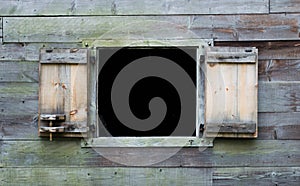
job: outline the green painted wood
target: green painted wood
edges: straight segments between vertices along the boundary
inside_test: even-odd
[[[73,17],[3,17],[3,24],[3,41],[8,43],[13,42],[80,42],[84,39],[94,38],[103,39],[177,39],[207,38],[205,39],[213,38],[217,41],[240,41],[251,40],[255,41],[264,40],[299,40],[299,20],[300,18],[298,14],[270,14],[268,15],[221,15],[185,16],[129,16]]]
[[[19,18],[11,17],[4,17],[4,41],[7,42],[80,42],[84,39],[94,38],[103,39],[146,39],[144,38],[167,39],[194,38],[197,36],[187,30],[186,26],[189,16],[106,16],[98,17],[92,16],[90,17],[17,17]]]
[[[212,169],[208,168],[199,169],[195,168],[5,168],[0,170],[0,184],[3,185],[9,184],[14,185],[148,185],[146,186],[155,185],[179,185],[177,186],[186,185],[212,185]]]
[[[85,167],[122,166],[135,165],[151,167],[214,167],[218,168],[225,167],[287,167],[291,166],[300,167],[300,145],[298,140],[238,140],[234,139],[228,140],[221,139],[215,140],[213,148],[183,148],[179,149],[169,148],[80,148],[80,140],[73,139],[68,141],[62,141],[55,137],[51,143],[47,138],[43,141],[26,141],[22,140],[16,141],[0,141],[0,148],[2,153],[0,159],[3,168],[12,168],[16,167],[33,168],[42,168]],[[173,153],[171,157],[165,159],[165,155]],[[124,165],[119,164],[124,163]]]
[[[299,14],[300,10],[300,1],[298,0],[270,0],[270,12],[272,13],[276,13],[283,12],[285,13],[298,12]]]
[[[270,185],[278,185],[295,186],[299,185],[300,179],[300,167],[244,167],[242,168],[215,168],[213,172],[213,185]]]
[[[88,0],[75,1],[69,0],[47,0],[42,2],[38,2],[33,0],[15,0],[11,1],[5,1],[0,8],[0,15],[7,16],[42,16],[65,15],[65,16],[72,15],[159,15],[172,14],[170,15],[179,14],[179,15],[186,14],[241,14],[264,13],[268,13],[269,9],[269,5],[267,0],[227,0],[223,1],[219,0],[211,1],[206,0],[184,1],[177,0],[167,1],[154,0],[150,1],[142,0],[117,0],[95,1],[92,2]],[[231,8],[233,5],[235,8]]]

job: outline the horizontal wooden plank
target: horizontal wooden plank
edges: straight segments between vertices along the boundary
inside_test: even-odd
[[[300,110],[300,82],[296,81],[297,82],[259,82],[258,93],[258,112],[299,112]]]
[[[279,185],[294,186],[299,185],[300,179],[300,167],[246,167],[242,168],[218,168],[214,169],[213,174],[213,185]]]
[[[2,154],[1,161],[3,168],[16,167],[38,167],[42,168],[49,167],[83,167],[122,166],[136,166],[161,167],[233,167],[261,167],[300,166],[300,145],[298,140],[229,140],[219,139],[214,141],[214,147],[202,149],[196,148],[117,148],[80,148],[80,141],[75,140],[65,141],[60,141],[54,138],[52,142],[46,140],[44,141],[0,141],[0,146]]]
[[[276,138],[279,139],[285,140],[296,139],[300,140],[300,124],[296,125],[291,125],[279,127],[276,127]]]
[[[298,12],[299,14],[300,10],[300,1],[298,0],[270,0],[270,12],[273,13],[278,13],[283,12],[285,13]]]
[[[37,183],[40,185],[166,185],[164,186],[171,185],[212,185],[212,168],[206,168],[201,169],[193,168],[123,168],[119,167],[115,168],[73,168],[67,167],[65,168],[7,168],[1,169],[0,184],[4,185],[8,184],[13,185],[36,185]]]
[[[257,50],[254,48],[239,48],[221,47],[208,47],[206,53],[206,62],[209,63],[256,63]]]
[[[38,74],[38,63],[36,62],[18,62],[10,61],[8,62],[0,61],[0,83],[7,83],[11,82],[16,83],[26,83],[24,82],[31,83],[38,82],[39,79]]]
[[[187,14],[240,14],[263,13],[268,13],[268,0],[227,0],[223,1],[219,0],[211,1],[206,0],[198,1],[189,1],[187,2],[178,0],[166,1],[154,0],[150,1],[142,0],[111,0],[90,2],[89,0],[74,1],[68,0],[48,0],[41,2],[37,2],[33,0],[22,0],[18,1],[9,1],[2,5],[0,9],[0,15],[7,16],[21,16],[62,15],[151,15],[180,14],[178,15]],[[232,8],[233,5],[236,8]]]
[[[96,38],[101,39],[174,39],[213,38],[217,41],[276,40],[299,40],[299,14],[269,14],[267,15],[221,15],[185,16],[106,16],[96,17],[92,16],[88,17],[4,17],[3,40],[5,42],[80,42],[84,39]]]
[[[215,47],[216,46],[221,46],[242,47],[254,47],[258,48],[258,54],[259,60],[275,60],[279,59],[294,60],[300,59],[300,41],[244,41],[242,42],[214,42]]]
[[[196,137],[173,137],[169,136],[171,137],[112,137],[105,137],[93,138],[83,141],[82,146],[83,147],[97,147],[95,148],[102,147],[211,147],[213,146],[212,142],[208,139],[203,139]]]
[[[41,48],[79,48],[83,45],[79,43],[12,43],[10,44],[6,44],[0,45],[0,61],[5,61],[3,62],[12,61],[39,61],[39,53]]]
[[[93,38],[98,39],[153,39],[165,39],[196,38],[196,35],[187,30],[186,26],[189,16],[106,16],[98,17],[93,16],[89,17],[17,17],[4,17],[4,34],[3,38],[4,42],[80,42],[84,39],[89,39]]]
[[[260,60],[259,63],[258,67],[259,67],[258,71],[259,75],[259,80],[262,81],[300,81],[300,72],[299,74],[300,68],[300,60]]]
[[[233,122],[231,123],[225,122],[221,123],[207,123],[206,130],[207,133],[239,133],[243,134],[248,133],[255,133],[256,131],[256,123],[254,122]]]
[[[215,38],[216,41],[246,41],[253,40],[251,41],[268,40],[299,40],[299,14],[268,14],[266,15],[230,15],[220,16],[216,15],[198,16],[192,16],[189,22],[188,28],[194,33],[200,37],[205,38]]]
[[[133,168],[115,167],[91,168],[78,168],[74,167],[70,168],[66,167],[67,168],[5,168],[1,169],[1,184],[23,185],[33,185],[37,183],[43,184],[47,179],[47,184],[52,185],[60,184],[73,185],[147,185],[231,185],[282,185],[297,186],[300,180],[300,167],[265,167],[225,168],[201,168],[203,169],[195,168]]]
[[[71,48],[73,49],[47,49],[43,48],[40,52],[40,63],[49,63],[47,64],[56,63],[65,64],[65,63],[69,64],[73,63],[78,64],[86,64],[87,62],[87,52],[89,52],[85,49]]]

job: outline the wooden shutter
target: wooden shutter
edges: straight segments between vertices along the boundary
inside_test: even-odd
[[[40,70],[39,109],[39,136],[51,136],[70,137],[78,137],[85,136],[87,132],[87,69],[88,49],[41,49],[40,54]]]
[[[205,55],[205,64],[203,70],[206,78],[205,83],[205,136],[210,137],[257,137],[257,95],[258,83],[257,81],[258,73],[257,69],[258,65],[257,58],[258,52],[256,48],[217,47],[207,47]]]

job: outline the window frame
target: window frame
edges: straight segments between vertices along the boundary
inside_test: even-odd
[[[209,147],[213,146],[213,138],[207,138],[204,136],[200,137],[200,123],[204,125],[204,118],[200,119],[200,115],[203,116],[199,111],[204,111],[203,104],[201,106],[199,96],[202,89],[199,81],[200,71],[200,56],[203,56],[205,52],[204,47],[213,46],[213,39],[188,39],[186,40],[83,40],[83,46],[89,48],[90,52],[88,63],[88,116],[89,134],[87,139],[83,140],[82,147]],[[197,96],[196,103],[196,118],[195,122],[196,128],[196,136],[191,137],[187,136],[179,137],[164,136],[158,137],[101,137],[98,133],[98,101],[97,97],[98,85],[96,78],[99,72],[97,49],[107,47],[147,47],[193,47],[197,50],[196,55],[196,80],[197,84],[196,95]]]

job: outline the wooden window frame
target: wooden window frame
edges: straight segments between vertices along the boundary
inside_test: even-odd
[[[187,136],[179,137],[164,136],[158,137],[102,137],[98,135],[98,114],[97,109],[98,105],[97,94],[98,87],[97,81],[98,69],[97,48],[114,47],[180,47],[194,47],[197,51],[197,55],[196,59],[197,63],[197,87],[201,87],[201,81],[199,81],[200,73],[200,56],[203,56],[205,51],[204,48],[213,45],[213,39],[190,39],[186,40],[83,40],[83,46],[89,48],[90,54],[88,65],[88,113],[89,137],[82,141],[82,147],[213,147],[212,138],[207,138],[204,136],[200,137],[200,123],[204,124],[203,114],[199,113],[200,109],[202,112],[205,108],[199,108],[204,104],[200,104],[198,96],[199,96],[204,87],[200,88],[197,88],[196,93],[197,97],[196,102],[196,119],[195,123],[196,127],[196,136],[192,137]]]

